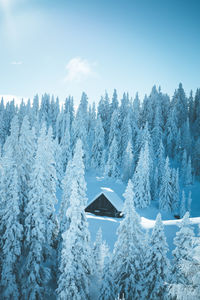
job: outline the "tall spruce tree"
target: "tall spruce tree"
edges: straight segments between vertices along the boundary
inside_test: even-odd
[[[94,135],[94,139],[92,149],[92,160],[91,164],[93,168],[102,170],[101,169],[104,167],[105,161],[105,139],[104,128],[103,130],[102,122],[100,117],[97,118],[97,120]]]
[[[0,217],[1,223],[0,227],[1,237],[1,244],[0,242],[1,254],[0,256],[1,260],[1,284],[2,293],[1,295],[2,299],[20,299],[20,290],[19,261],[22,249],[23,229],[22,225],[20,223],[19,193],[19,188],[17,171],[15,163],[13,161],[11,153],[7,153],[7,154],[4,158],[3,178],[1,186],[1,196]]]
[[[91,264],[91,250],[89,245],[90,237],[88,227],[84,210],[85,206],[81,198],[81,194],[79,192],[77,178],[73,178],[71,186],[70,206],[67,212],[67,216],[70,220],[70,224],[68,229],[63,233],[63,237],[61,257],[60,268],[60,276],[58,282],[58,287],[57,291],[58,299],[66,300],[75,299],[89,299],[89,277],[92,271]]]
[[[148,143],[147,140],[143,148],[141,149],[139,158],[138,163],[136,167],[133,177],[134,201],[135,207],[142,208],[146,207],[150,204],[151,200],[150,185],[150,171],[149,154],[149,150]]]
[[[169,158],[167,157],[166,159],[165,166],[162,178],[160,190],[159,199],[159,208],[162,210],[168,211],[172,211],[173,207],[173,193],[171,179],[171,171],[169,165]]]
[[[25,211],[26,218],[25,219],[25,253],[26,257],[22,272],[23,282],[22,292],[25,299],[31,299],[44,298],[47,294],[47,282],[51,279],[52,275],[49,268],[45,265],[53,265],[53,255],[55,255],[54,245],[54,241],[56,230],[56,220],[54,210],[54,206],[56,202],[56,183],[55,166],[53,156],[53,148],[51,136],[51,129],[48,135],[46,135],[46,128],[43,124],[38,142],[38,146],[36,154],[35,162],[31,176],[31,185],[27,205]]]
[[[155,225],[153,229],[151,237],[149,240],[149,244],[147,247],[145,262],[145,279],[143,299],[151,299],[149,300],[163,299],[166,297],[167,289],[167,283],[170,279],[170,266],[169,262],[167,258],[168,244],[167,246],[166,238],[164,232],[164,227],[161,219],[161,215],[159,213],[157,216]]]
[[[123,212],[125,217],[121,222],[117,232],[118,237],[114,247],[112,262],[112,266],[114,279],[114,284],[116,288],[115,294],[120,296],[124,295],[125,299],[141,299],[142,272],[143,270],[143,259],[144,251],[143,234],[140,221],[140,218],[137,214],[134,208],[134,199],[133,186],[131,180],[129,180],[124,196],[125,200]]]
[[[189,218],[189,214],[187,211],[179,225],[178,225],[180,229],[176,234],[176,235],[174,239],[174,245],[177,247],[172,251],[173,257],[173,281],[176,283],[180,283],[184,285],[190,284],[189,283],[190,279],[185,272],[184,265],[193,260],[192,250],[194,246],[194,231]]]

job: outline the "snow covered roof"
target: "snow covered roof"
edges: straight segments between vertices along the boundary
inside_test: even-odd
[[[88,206],[94,201],[102,194],[104,194],[106,197],[117,210],[121,212],[123,209],[123,202],[119,197],[112,189],[104,187],[101,187],[101,189],[102,191],[98,194],[89,202],[87,206]]]

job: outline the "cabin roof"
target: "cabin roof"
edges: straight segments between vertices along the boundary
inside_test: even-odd
[[[123,202],[119,197],[112,189],[104,187],[101,187],[101,192],[96,195],[87,205],[87,207],[93,202],[101,195],[104,194],[105,196],[117,210],[121,212],[123,209]]]

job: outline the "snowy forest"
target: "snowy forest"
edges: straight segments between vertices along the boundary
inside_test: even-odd
[[[115,89],[110,97],[106,92],[96,104],[89,105],[87,95],[83,93],[78,108],[74,107],[73,97],[69,96],[63,104],[58,98],[45,94],[40,98],[36,95],[32,101],[22,102],[19,106],[13,101],[7,103],[2,99],[0,105],[0,176],[0,299],[30,299],[89,300],[183,299],[193,300],[200,299],[200,230],[194,228],[190,219],[192,198],[191,187],[200,181],[200,89],[187,97],[181,83],[171,98],[154,85],[149,96],[139,99],[138,93],[133,99],[126,92],[120,100]],[[101,228],[96,232],[96,240],[92,243],[85,209],[88,202],[85,175],[91,170],[100,176],[114,180],[117,184],[121,182],[126,186],[123,196],[124,203],[123,214],[118,227],[114,248],[110,249],[108,241],[103,240]],[[161,214],[165,212],[180,220],[173,242],[174,247],[170,254]],[[138,211],[153,206],[159,210],[153,230],[144,230]]]

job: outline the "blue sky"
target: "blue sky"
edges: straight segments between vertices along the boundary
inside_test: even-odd
[[[200,37],[200,20],[199,16],[200,6],[200,1],[158,0],[134,0],[130,1],[112,0],[102,1],[78,0],[0,0],[0,95],[14,95],[24,97],[32,97],[37,93],[41,94],[45,92],[57,94],[62,101],[70,94],[75,97],[75,102],[78,103],[82,91],[87,92],[90,102],[97,101],[106,89],[111,97],[113,89],[117,87],[119,98],[125,90],[133,97],[138,90],[141,99],[145,93],[149,94],[153,85],[161,85],[162,90],[172,95],[179,82],[182,82],[187,93],[192,89],[200,88]]]

